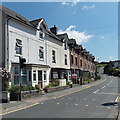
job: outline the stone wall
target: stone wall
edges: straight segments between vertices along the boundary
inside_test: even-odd
[[[37,90],[34,90],[30,91],[22,91],[22,95],[21,93],[22,100],[25,99],[33,98],[36,97],[41,96],[41,92],[40,92]]]

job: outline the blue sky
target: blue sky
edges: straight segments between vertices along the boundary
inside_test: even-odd
[[[116,2],[80,2],[74,3],[66,2],[31,2],[33,3],[27,2],[15,2],[17,3],[11,2],[4,2],[3,5],[12,10],[31,20],[33,20],[39,18],[44,18],[49,28],[55,25],[58,27],[59,33],[64,33],[64,32],[68,33],[69,38],[75,38],[78,44],[82,44],[89,52],[98,58],[99,61],[107,61],[114,60],[118,59],[118,37],[117,33],[118,27],[118,3]]]

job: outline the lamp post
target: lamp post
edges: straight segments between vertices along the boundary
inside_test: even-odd
[[[22,79],[22,69],[25,68],[26,64],[25,65],[26,59],[22,57],[19,57],[19,63],[20,67],[19,78],[19,82],[20,92],[20,96],[19,100],[21,100],[21,91]]]

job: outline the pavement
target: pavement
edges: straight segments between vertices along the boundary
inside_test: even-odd
[[[88,117],[93,118],[99,117],[98,118],[104,117],[102,118],[116,118],[118,114],[117,109],[117,104],[115,101],[117,97],[118,88],[116,88],[118,82],[116,78],[112,77],[107,77],[103,75],[106,79],[102,78],[102,79],[92,83],[88,84],[89,85],[78,86],[68,89],[60,91],[49,93],[33,99],[29,99],[22,101],[6,103],[2,104],[2,111],[1,115],[6,118],[12,118],[16,117],[20,118],[24,116],[26,118],[33,118],[37,117],[37,118],[41,117],[44,118],[48,117],[50,118],[54,116],[55,117],[62,118],[60,117],[66,118],[71,117],[69,118],[74,118],[79,117],[84,118]],[[47,112],[47,117],[46,115]]]

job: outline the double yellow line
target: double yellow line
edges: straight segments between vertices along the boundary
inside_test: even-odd
[[[40,104],[41,103],[36,103],[25,107],[14,110],[10,111],[0,114],[0,116],[4,115],[18,111],[28,108],[29,108],[36,105]]]
[[[72,94],[83,90],[97,85],[105,81],[106,79],[105,77],[105,79],[95,84],[88,86],[87,86],[84,88],[71,92],[64,94],[56,97],[52,97],[49,99],[55,99],[59,98]],[[28,108],[32,107],[41,103],[36,103],[25,107],[14,110],[10,111],[0,114],[0,116],[4,115],[15,112]]]

